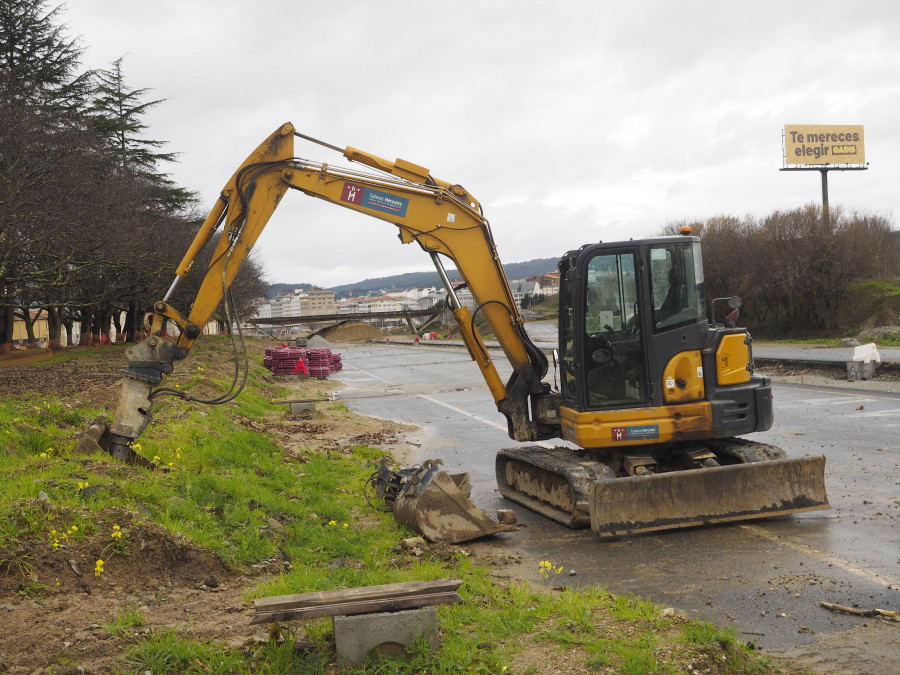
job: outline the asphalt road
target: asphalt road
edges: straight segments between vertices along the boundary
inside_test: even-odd
[[[601,541],[588,530],[572,531],[505,500],[496,492],[493,463],[497,449],[514,446],[477,369],[463,349],[375,344],[339,346],[345,369],[335,376],[348,386],[341,396],[354,411],[421,427],[415,439],[418,449],[410,464],[439,456],[450,470],[469,471],[473,484],[473,502],[491,515],[499,508],[512,508],[525,529],[491,538],[478,546],[522,558],[520,574],[537,582],[540,559],[564,567],[558,585],[601,585],[616,593],[632,593],[739,630],[745,638],[766,649],[783,650],[814,642],[826,634],[857,627],[874,620],[829,611],[819,606],[820,600],[863,609],[900,609],[900,472],[896,469],[900,448],[900,394],[775,383],[776,423],[771,431],[753,437],[785,448],[789,457],[826,454],[826,484],[832,510],[779,518]],[[895,636],[893,650],[885,658],[900,664],[900,638]],[[503,378],[510,371],[497,365]]]

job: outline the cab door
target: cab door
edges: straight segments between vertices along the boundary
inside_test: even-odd
[[[637,247],[608,247],[596,245],[580,250],[570,272],[560,277],[564,282],[561,288],[562,308],[560,319],[560,335],[563,399],[569,405],[580,411],[628,408],[647,405],[649,401],[645,346],[640,313],[642,287],[641,280],[641,261]]]

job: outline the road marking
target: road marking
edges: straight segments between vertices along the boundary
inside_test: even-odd
[[[785,546],[793,550],[823,562],[878,585],[886,585],[891,588],[896,589],[900,588],[900,578],[894,578],[856,565],[850,562],[840,559],[801,543],[790,537],[776,535],[757,525],[740,524],[739,527],[759,537]]]
[[[448,403],[439,400],[423,393],[410,392],[409,395],[419,397],[435,404],[446,408],[463,416],[474,419],[484,424],[504,431],[508,431],[508,426],[497,423],[496,421],[487,419],[458,407]],[[389,381],[367,371],[358,371],[364,373],[389,385],[394,384]],[[555,447],[553,445],[543,441],[535,443],[538,445],[549,448]]]
[[[845,398],[805,398],[792,401],[778,402],[778,408],[807,406],[812,405],[827,406],[846,405],[850,402]],[[877,400],[871,396],[867,396],[862,398],[856,398],[852,402],[853,404],[862,403],[872,403]]]
[[[801,392],[808,392],[812,391],[823,394],[828,394],[843,397],[878,399],[881,400],[888,400],[896,402],[898,398],[896,394],[892,396],[881,396],[870,393],[836,392],[831,389],[827,390],[815,388],[811,386],[799,387],[793,387],[779,383],[773,383],[775,385],[775,391],[781,390],[785,390]],[[809,399],[809,402],[818,401],[821,399]]]
[[[873,417],[892,416],[896,416],[900,415],[900,410],[886,410],[882,411],[873,411],[861,412],[856,416],[861,417]]]
[[[497,423],[493,420],[489,420],[473,413],[467,411],[451,404],[444,402],[427,395],[422,394],[418,394],[419,397],[433,403],[444,407],[461,415],[469,417],[489,426],[508,432],[508,426]],[[545,441],[538,441],[534,444],[547,448],[552,448],[556,446]]]

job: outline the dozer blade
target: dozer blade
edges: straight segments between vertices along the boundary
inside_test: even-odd
[[[781,459],[597,481],[592,488],[591,528],[601,536],[614,536],[783,515],[830,508],[824,484],[825,456],[815,456],[799,459]]]
[[[468,473],[452,476],[437,467],[440,460],[434,461],[429,460],[423,464],[422,469],[407,479],[394,502],[394,514],[397,521],[420,533],[431,542],[442,541],[450,543],[458,543],[498,533],[516,531],[517,527],[496,522],[475,506],[467,497]]]

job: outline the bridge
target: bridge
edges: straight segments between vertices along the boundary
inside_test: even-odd
[[[383,319],[401,319],[406,321],[410,329],[414,334],[422,331],[445,311],[450,310],[430,308],[430,309],[377,312],[344,313],[275,317],[255,317],[246,321],[264,332],[266,328],[298,324],[337,323],[348,321],[361,321]],[[412,320],[419,317],[428,317],[417,329]]]

